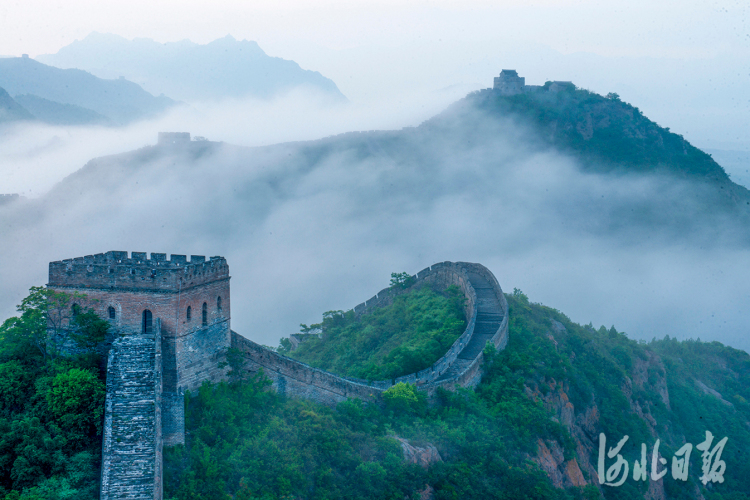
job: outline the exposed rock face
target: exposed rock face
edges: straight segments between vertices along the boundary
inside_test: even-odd
[[[422,490],[418,492],[420,496],[419,495],[420,500],[433,500],[434,498],[434,490],[430,485],[426,485],[426,487]]]
[[[600,489],[596,467],[598,455],[598,438],[600,430],[600,416],[599,409],[593,399],[584,408],[575,408],[567,394],[570,388],[567,380],[548,379],[544,383],[544,387],[535,383],[525,387],[525,392],[528,397],[542,404],[552,414],[552,418],[568,429],[575,442],[577,459],[565,460],[562,445],[554,440],[544,441],[540,438],[537,443],[537,455],[530,458],[545,471],[555,487],[564,488],[594,484]],[[635,388],[658,394],[666,409],[671,409],[664,366],[660,357],[652,353],[647,353],[647,359],[633,357],[632,378],[626,377],[622,389],[630,405],[631,410],[639,417],[644,420],[655,440],[658,436],[657,422],[652,414],[650,402],[642,403],[632,397]],[[648,490],[643,497],[649,500],[665,500],[666,496],[663,480],[649,481]],[[552,319],[550,331],[545,335],[557,350],[558,342],[554,337],[566,333],[565,325]],[[699,388],[705,392],[723,400],[720,394],[704,384],[697,382]],[[695,498],[701,498],[699,491]],[[571,361],[576,359],[573,353]]]
[[[666,382],[664,365],[659,357],[651,353],[647,352],[648,359],[645,360],[634,356],[634,361],[632,373],[633,377],[632,381],[635,386],[642,389],[648,388],[659,394],[667,409],[671,410],[669,395]]]
[[[411,463],[417,464],[425,468],[429,467],[431,463],[442,461],[442,459],[437,449],[434,445],[428,443],[425,447],[417,447],[410,444],[409,441],[403,438],[396,436],[395,438],[400,442],[402,449],[405,461]]]
[[[666,500],[666,495],[663,484],[664,479],[661,479],[657,481],[649,481],[648,489],[644,495],[644,500]]]
[[[725,405],[731,407],[735,406],[730,402],[725,400],[719,392],[709,387],[701,381],[696,379],[695,382],[698,387],[705,393],[713,396],[717,398]]]
[[[537,442],[537,455],[534,459],[547,474],[550,478],[554,486],[558,488],[566,488],[574,486],[585,486],[587,483],[579,467],[576,458],[566,461],[564,458],[563,449],[557,441],[548,441],[545,443],[541,438]]]

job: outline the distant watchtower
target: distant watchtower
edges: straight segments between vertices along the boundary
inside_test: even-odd
[[[57,291],[82,293],[87,296],[78,306],[91,308],[110,323],[115,338],[109,352],[107,371],[107,388],[102,460],[102,500],[118,498],[161,499],[161,450],[164,445],[184,443],[184,391],[197,389],[203,381],[217,381],[223,379],[224,371],[219,365],[231,344],[229,268],[224,257],[191,256],[189,263],[185,255],[171,255],[169,261],[166,254],[136,252],[110,251],[106,253],[49,263],[49,288]]]
[[[524,91],[525,83],[525,78],[519,76],[516,70],[503,69],[498,77],[494,77],[494,90],[499,92],[503,95],[510,95],[519,94]]]

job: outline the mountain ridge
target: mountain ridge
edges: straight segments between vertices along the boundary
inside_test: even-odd
[[[0,123],[13,122],[27,120],[33,120],[34,116],[25,108],[14,99],[10,95],[6,90],[0,87]]]
[[[158,115],[178,103],[164,96],[155,97],[144,90],[138,85],[125,79],[109,80],[101,79],[85,71],[76,69],[61,69],[46,65],[28,57],[0,59],[0,84],[10,95],[22,95],[29,94],[64,105],[71,105],[86,109],[107,117],[117,124],[123,124]]]
[[[77,67],[109,79],[123,76],[138,83],[155,94],[163,93],[179,100],[190,101],[248,97],[267,98],[298,86],[308,86],[329,95],[336,100],[345,100],[335,83],[316,71],[304,70],[295,62],[267,55],[255,41],[237,40],[228,35],[203,45],[186,40],[177,42],[159,43],[151,39],[137,38],[131,41],[117,35],[94,33],[61,49],[58,53],[37,56],[38,60],[60,67]]]

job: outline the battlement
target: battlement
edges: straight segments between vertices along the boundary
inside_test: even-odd
[[[12,193],[14,194],[0,194],[0,205],[13,202],[18,200],[20,199],[20,195],[16,193]]]
[[[525,85],[525,78],[519,76],[516,70],[503,69],[498,77],[494,77],[494,89],[505,95],[511,95],[523,92]]]
[[[111,251],[104,253],[63,260],[49,263],[49,281],[48,286],[105,289],[119,289],[153,291],[165,293],[178,293],[193,287],[230,278],[226,259],[218,256],[211,257],[207,261],[205,256],[191,255],[189,263],[186,255],[172,254],[168,261],[166,253],[151,253],[149,260],[147,252],[136,252]]]
[[[525,77],[520,77],[516,70],[508,69],[503,69],[498,77],[494,78],[493,90],[501,95],[508,96],[526,93],[545,92],[550,92],[555,93],[564,91],[575,90],[575,85],[570,81],[557,81],[547,82],[544,86],[534,85],[525,85]]]
[[[564,91],[575,90],[575,85],[570,81],[553,81],[549,86],[549,92],[559,92]]]

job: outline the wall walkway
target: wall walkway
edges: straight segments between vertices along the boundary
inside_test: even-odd
[[[100,500],[128,499],[137,500],[162,500],[161,378],[161,329],[158,320],[154,326],[155,333],[150,335],[143,334],[122,336],[114,341],[109,352],[107,371],[105,417],[103,436],[101,484]]]
[[[378,400],[381,393],[396,383],[403,382],[412,383],[431,394],[439,387],[451,390],[456,386],[473,387],[480,382],[484,346],[491,341],[497,349],[503,349],[507,343],[508,329],[508,305],[497,280],[489,270],[480,264],[443,262],[425,269],[414,275],[415,281],[412,288],[428,282],[442,289],[454,284],[460,288],[466,298],[467,327],[443,357],[425,370],[392,380],[372,381],[338,376],[277,353],[232,332],[232,346],[244,352],[247,367],[250,372],[263,371],[278,392],[290,395],[312,399],[326,404],[333,404],[354,397],[366,400]],[[383,290],[369,300],[356,306],[354,310],[357,315],[365,314],[373,309],[391,304],[396,296],[407,291],[391,288]]]

